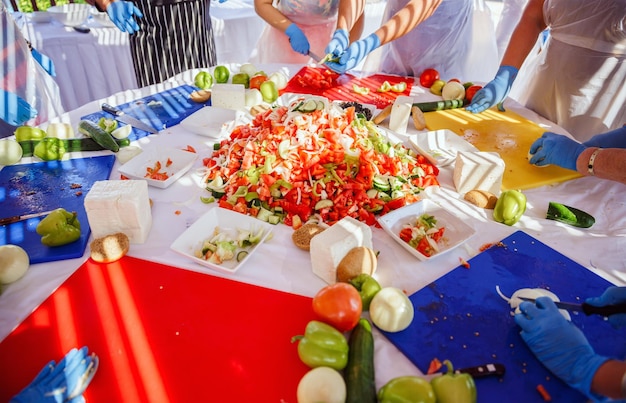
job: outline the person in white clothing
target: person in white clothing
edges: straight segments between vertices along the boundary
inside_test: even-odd
[[[497,104],[501,108],[512,86],[516,86],[516,99],[523,105],[562,127],[579,141],[585,141],[597,134],[616,129],[626,123],[626,10],[626,0],[530,0],[512,37],[495,78],[477,92],[467,110],[477,114]],[[532,53],[532,58],[527,56],[537,41],[538,36],[547,27],[550,31],[542,51]]]

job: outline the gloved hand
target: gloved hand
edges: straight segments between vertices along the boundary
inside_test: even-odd
[[[550,132],[546,132],[532,144],[529,151],[532,156],[529,161],[532,164],[539,166],[544,166],[552,164],[557,165],[570,170],[576,170],[576,162],[578,157],[586,147],[582,144],[563,135],[557,134]]]
[[[310,46],[309,42],[305,35],[299,27],[294,23],[293,23],[286,29],[285,33],[289,38],[291,46],[294,51],[304,55],[308,55],[309,50]]]
[[[326,65],[334,71],[341,74],[355,67],[371,52],[380,46],[380,40],[376,34],[372,33],[366,38],[353,42],[341,56],[339,62],[327,62]]]
[[[602,296],[585,299],[587,303],[593,306],[602,307],[602,306],[626,303],[626,287],[619,287],[613,286],[606,289]],[[615,314],[608,317],[608,320],[614,328],[618,328],[626,326],[626,314]]]
[[[132,34],[140,30],[140,28],[136,20],[138,18],[144,18],[142,13],[131,1],[117,0],[107,6],[106,11],[112,21],[122,32],[126,32]]]
[[[473,96],[472,101],[466,108],[467,111],[474,113],[479,113],[497,104],[500,111],[504,111],[503,103],[507,96],[518,73],[518,69],[512,66],[501,66],[498,71],[494,79],[488,83]]]
[[[83,402],[84,399],[82,395],[93,377],[98,366],[98,357],[94,354],[88,355],[87,347],[84,347],[79,350],[73,349],[57,364],[53,361],[49,362],[40,372],[31,383],[18,394],[11,399],[9,403],[30,403],[34,402],[49,403],[56,403],[67,402],[76,403]]]
[[[51,59],[47,56],[41,53],[34,48],[32,48],[31,53],[33,57],[50,76],[55,77],[56,75],[54,64]]]
[[[604,133],[595,135],[592,138],[582,144],[588,147],[613,148],[626,148],[626,126]]]
[[[20,126],[29,120],[37,116],[38,111],[22,98],[12,92],[8,92],[0,88],[0,118],[12,126]]]
[[[331,54],[338,57],[345,51],[349,44],[349,34],[347,30],[343,29],[337,29],[334,33],[330,41],[325,50],[325,54]]]
[[[519,306],[521,313],[515,315],[515,321],[522,329],[521,336],[530,349],[543,365],[562,380],[588,397],[592,397],[591,388],[591,382],[597,370],[608,358],[597,355],[580,329],[563,317],[550,297],[538,297],[534,303],[524,301]]]

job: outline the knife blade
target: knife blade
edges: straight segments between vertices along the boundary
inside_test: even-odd
[[[106,103],[102,103],[101,107],[103,111],[113,114],[115,117],[115,119],[132,126],[138,129],[154,134],[158,132],[157,130],[145,123],[138,119],[127,114],[121,110],[113,106]]]
[[[321,62],[322,58],[321,58],[316,54],[311,51],[309,51],[308,54],[316,63],[321,64]]]
[[[47,215],[51,213],[53,211],[46,211],[44,212],[34,213],[14,216],[5,218],[0,218],[0,226],[8,225],[14,223],[21,221],[39,217]]]
[[[615,314],[626,313],[626,303],[602,306],[603,307],[597,307],[584,302],[582,303],[577,303],[554,301],[556,306],[560,309],[564,309],[570,311],[582,312],[586,315],[590,315],[595,314],[607,317]],[[535,298],[521,297],[517,297],[524,301],[535,302]]]

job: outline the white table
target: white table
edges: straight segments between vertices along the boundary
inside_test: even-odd
[[[428,188],[427,197],[444,205],[476,230],[476,234],[463,246],[451,253],[420,263],[380,229],[373,228],[373,245],[380,253],[377,276],[382,285],[400,287],[410,295],[458,266],[460,257],[467,260],[477,254],[481,246],[504,238],[518,230],[522,230],[606,279],[619,285],[626,285],[626,265],[623,252],[626,247],[626,203],[623,198],[626,186],[615,182],[589,177],[524,191],[528,199],[528,210],[514,228],[496,223],[486,211],[469,205],[454,190],[451,167],[443,167],[439,176],[441,187]],[[187,260],[170,250],[170,245],[187,227],[211,207],[200,202],[199,178],[193,168],[181,180],[165,190],[150,188],[150,196],[153,201],[153,226],[145,244],[132,246],[128,255],[173,266],[279,290],[312,297],[326,284],[306,268],[311,266],[310,255],[292,247],[291,228],[281,225],[275,228],[273,238],[257,251],[255,257],[233,276],[212,271]],[[88,257],[88,252],[81,258],[32,266],[23,278],[8,287],[0,298],[0,341],[4,338],[81,265]],[[374,329],[375,343],[376,381],[378,388],[395,376],[420,374],[419,370],[380,333]],[[190,70],[162,84],[121,93],[99,101],[90,103],[63,116],[64,120],[77,124],[81,116],[99,110],[100,101],[119,104],[190,82],[197,71]],[[203,157],[210,155],[213,143],[208,138],[191,134],[177,125],[162,131],[159,135],[140,140],[139,145],[166,143],[170,146],[182,148],[191,145],[199,152],[198,168]],[[545,219],[545,206],[552,200],[563,200],[594,215],[597,221],[591,229],[583,230]],[[557,132],[562,129],[513,103],[507,103],[508,108]],[[284,66],[283,70],[291,76],[302,66]],[[427,94],[417,86],[412,94],[427,99]],[[266,72],[276,71],[279,66],[262,66]],[[117,163],[110,178],[119,178]]]

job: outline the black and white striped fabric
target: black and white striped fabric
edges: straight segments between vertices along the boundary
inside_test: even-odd
[[[137,22],[141,28],[138,32],[130,36],[130,47],[138,85],[142,87],[161,82],[188,69],[209,67],[217,64],[215,46],[209,11],[210,0],[135,0],[135,4],[145,16]]]

